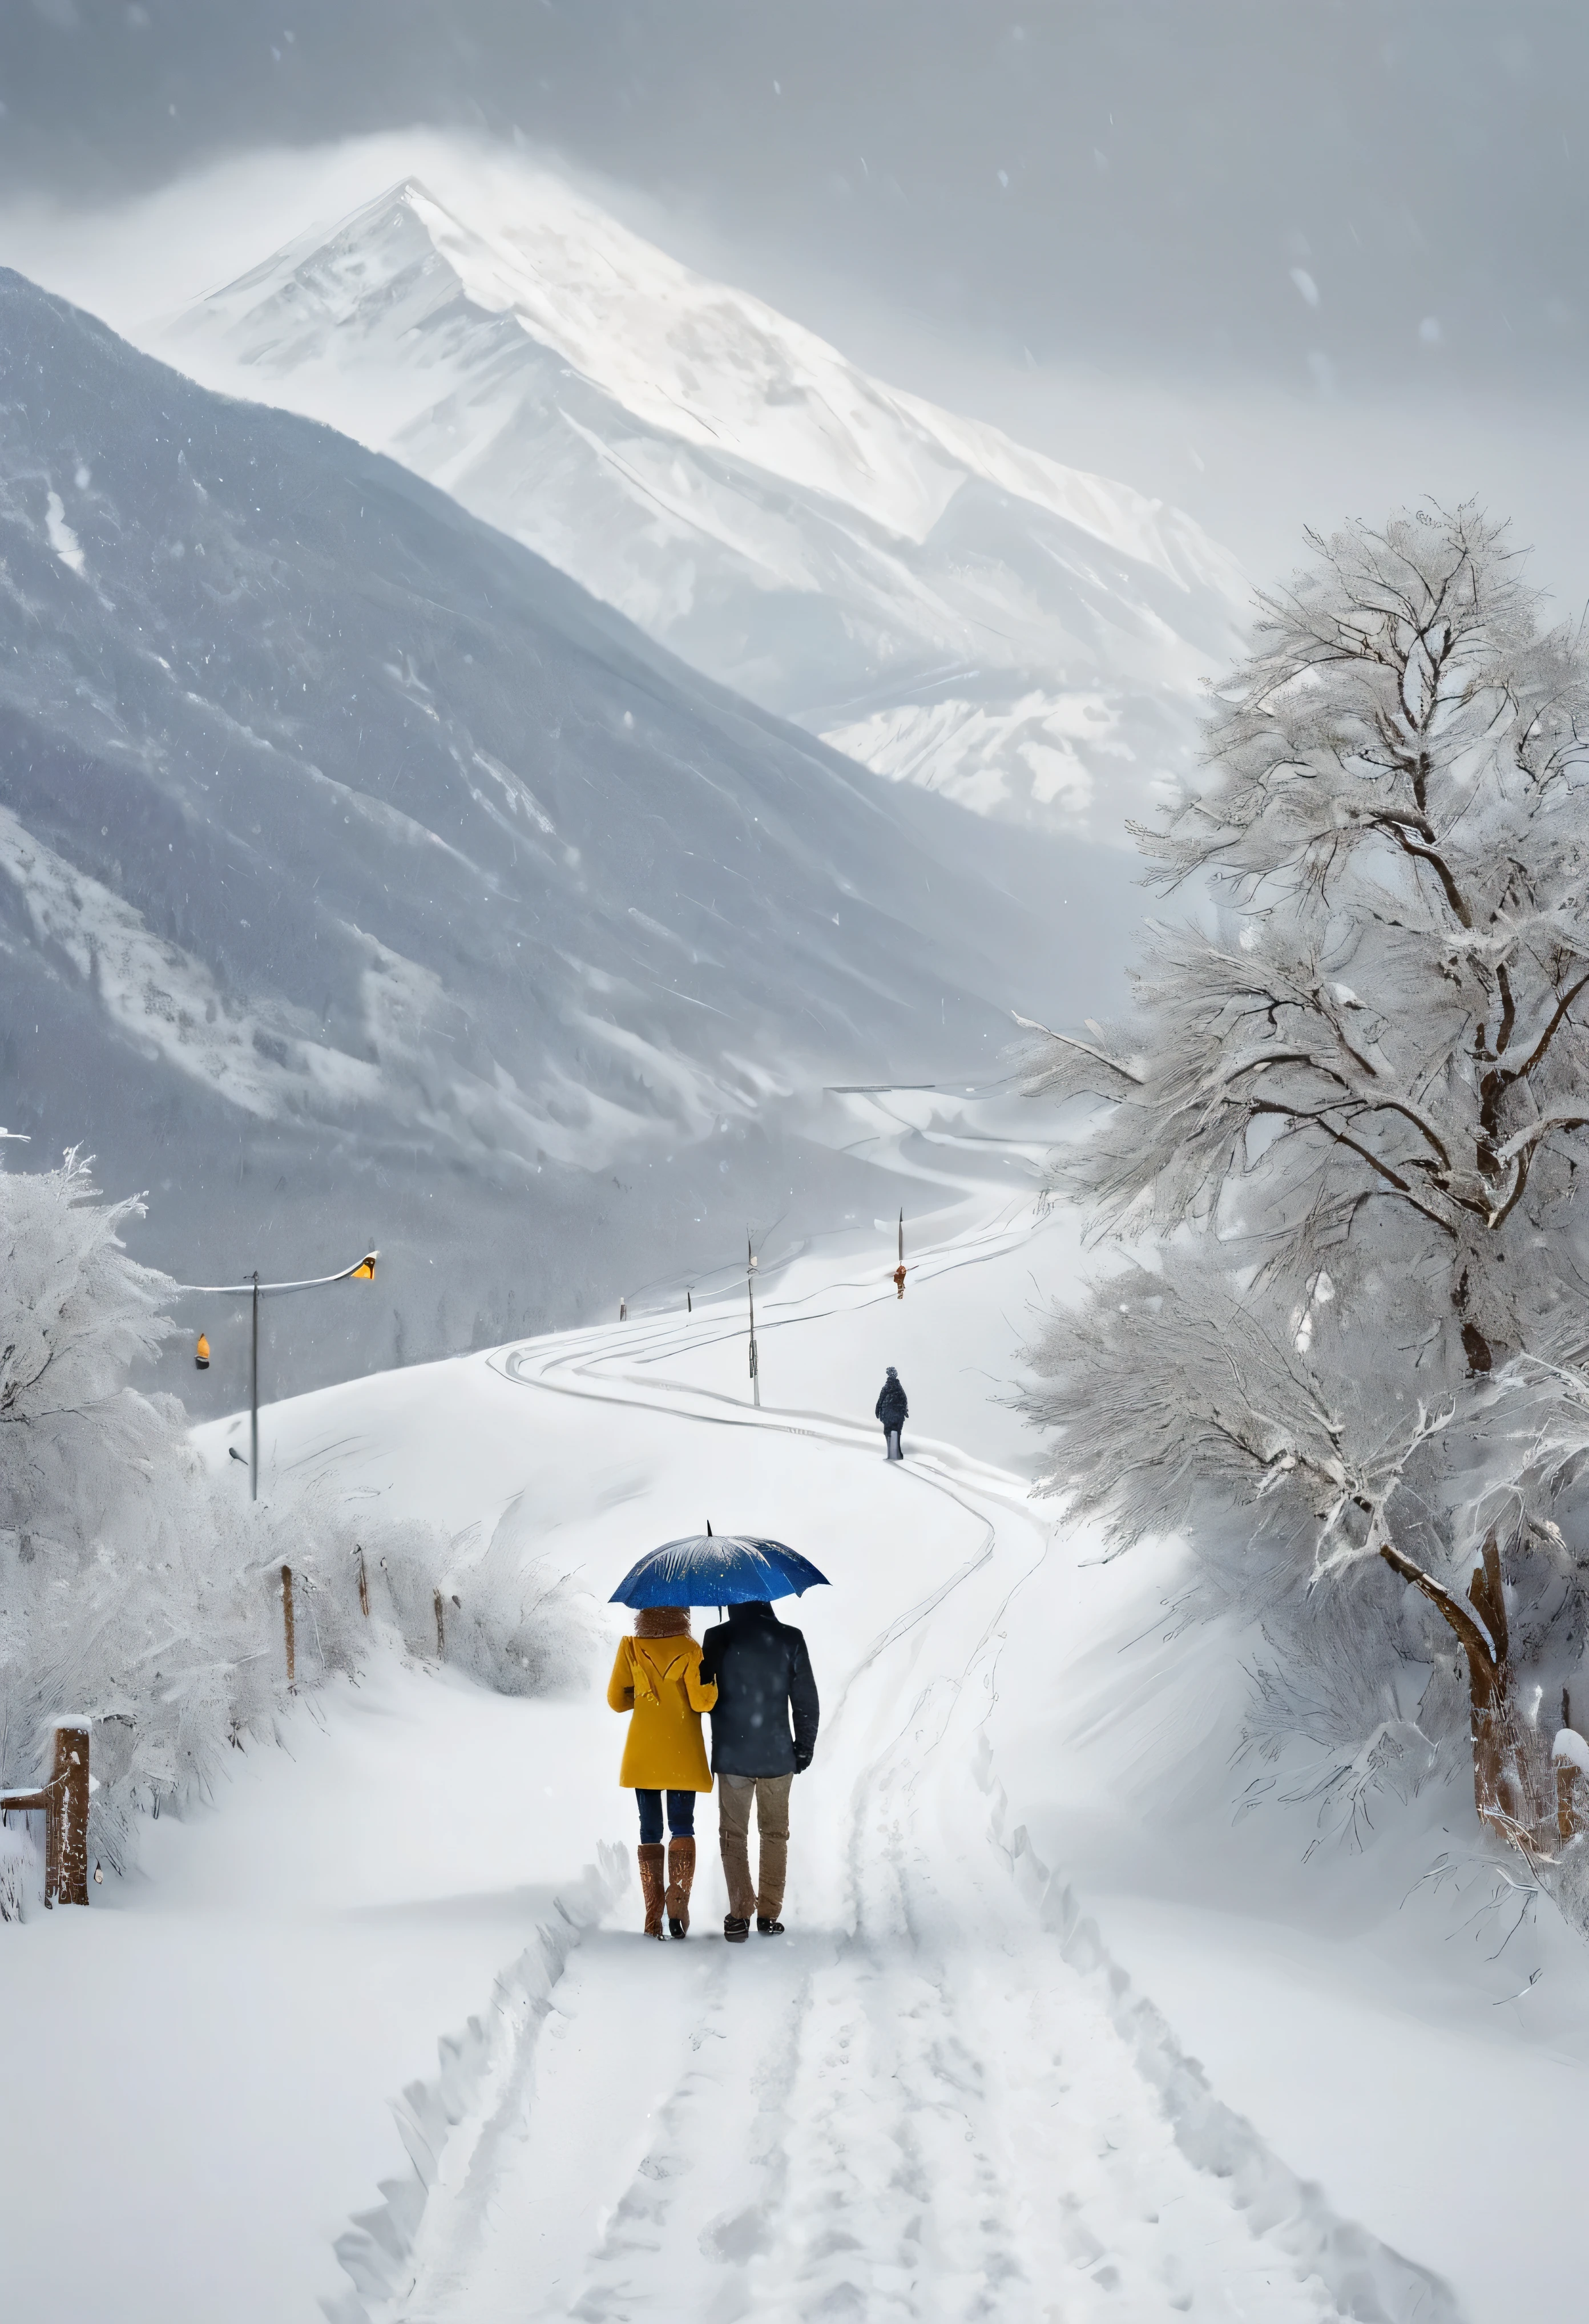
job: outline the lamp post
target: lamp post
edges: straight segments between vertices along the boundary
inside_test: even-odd
[[[296,1292],[353,1279],[374,1280],[379,1253],[372,1249],[352,1266],[327,1277],[277,1283],[263,1283],[256,1269],[246,1282],[223,1286],[180,1286],[182,1291],[212,1296],[250,1296],[251,1305],[250,1476],[252,1502],[258,1499],[258,1386],[260,1302],[263,1296]]]
[[[755,1327],[753,1296],[753,1277],[757,1264],[751,1238],[747,1233],[747,1295],[749,1305],[749,1367],[755,1408],[761,1407],[758,1354]]]

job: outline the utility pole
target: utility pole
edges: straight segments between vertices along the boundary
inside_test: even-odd
[[[258,1463],[258,1377],[260,1283],[258,1271],[254,1269],[252,1279],[251,1354],[251,1397],[250,1401],[251,1432],[250,1463],[251,1501],[257,1501]]]
[[[753,1300],[753,1277],[757,1264],[750,1234],[747,1230],[747,1295],[749,1305],[749,1369],[755,1408],[761,1407],[758,1355]]]
[[[250,1467],[251,1501],[257,1501],[259,1475],[259,1336],[260,1302],[263,1296],[296,1292],[354,1279],[374,1281],[379,1252],[372,1248],[354,1265],[328,1277],[278,1283],[262,1283],[256,1269],[246,1282],[223,1286],[179,1286],[180,1290],[208,1296],[236,1296],[247,1295],[251,1301],[250,1429]]]

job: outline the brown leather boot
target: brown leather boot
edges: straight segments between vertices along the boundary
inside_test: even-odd
[[[661,1841],[652,1843],[639,1842],[637,1850],[641,1882],[645,1912],[644,1936],[661,1941],[663,1937],[664,1872],[664,1848]]]
[[[688,1905],[696,1863],[696,1842],[694,1837],[672,1837],[669,1843],[666,1904],[670,1936],[680,1940],[688,1934],[689,1921]]]

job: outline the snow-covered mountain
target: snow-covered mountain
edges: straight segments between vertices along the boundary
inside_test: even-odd
[[[377,1293],[282,1305],[274,1329],[337,1341],[293,1380],[459,1346],[731,1259],[750,1221],[836,1222],[889,1201],[874,1174],[805,1136],[824,1083],[967,1076],[1010,1037],[1009,1008],[1056,1000],[1065,964],[1122,950],[1131,910],[1095,869],[919,793],[894,789],[675,663],[569,581],[400,467],[302,419],[211,395],[13,274],[0,274],[0,1117],[39,1157],[85,1140],[114,1190],[152,1189],[144,1252],[188,1282],[321,1273],[374,1236],[392,1259]],[[241,1376],[218,1359],[207,1389],[236,1397]]]
[[[452,171],[444,200],[410,179],[326,233],[299,240],[164,327],[149,343],[199,379],[319,417],[398,459],[537,551],[688,662],[887,776],[936,789],[982,813],[1111,837],[1190,763],[1198,684],[1230,660],[1246,591],[1231,560],[1187,517],[1121,484],[1083,474],[865,375],[819,338],[751,297],[692,273],[548,174],[480,161]]]

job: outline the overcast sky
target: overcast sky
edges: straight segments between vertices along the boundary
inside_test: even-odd
[[[0,254],[83,294],[85,251],[152,192],[220,160],[421,123],[521,140],[567,162],[666,247],[761,293],[900,383],[984,413],[1067,459],[1111,470],[1188,505],[1261,571],[1283,556],[1298,526],[1421,493],[1478,492],[1539,543],[1540,578],[1589,592],[1589,467],[1581,450],[1589,300],[1582,101],[1589,78],[1589,7],[1581,0],[1127,0],[1003,7],[990,0],[0,0]]]

